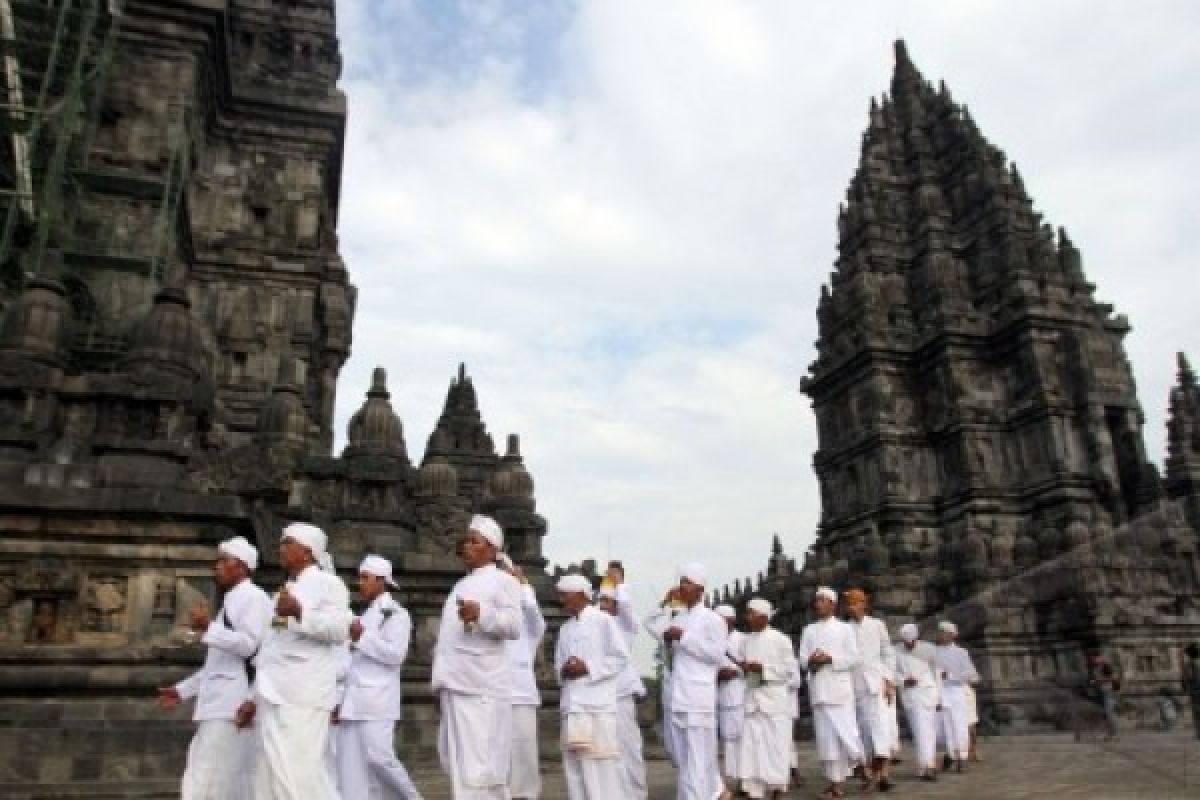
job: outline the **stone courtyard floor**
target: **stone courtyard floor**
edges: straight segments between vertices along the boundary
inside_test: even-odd
[[[934,784],[914,780],[910,760],[897,767],[897,788],[883,797],[977,800],[1020,800],[1044,798],[1058,800],[1177,800],[1200,797],[1200,742],[1181,733],[1131,733],[1112,743],[1092,741],[1077,743],[1068,735],[1042,735],[986,738],[980,743],[984,761],[962,775],[946,775]],[[791,790],[788,798],[815,798],[824,786],[811,749],[801,749],[801,763],[807,765],[802,785]],[[651,800],[674,799],[674,772],[669,763],[658,761],[650,762]],[[438,774],[422,769],[413,774],[426,800],[450,800],[446,784]],[[548,765],[543,800],[566,800],[561,772],[556,765]],[[850,787],[847,798],[863,797],[865,793]]]

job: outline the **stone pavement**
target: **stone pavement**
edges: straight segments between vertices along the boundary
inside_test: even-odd
[[[1092,741],[1077,743],[1068,735],[1039,735],[984,738],[980,748],[985,761],[962,775],[945,775],[934,785],[914,780],[910,761],[898,766],[898,786],[887,796],[936,800],[1126,800],[1200,800],[1200,741],[1177,733],[1132,733],[1111,744]],[[807,765],[802,786],[793,788],[788,798],[815,798],[824,785],[810,747],[801,750],[802,763]],[[651,800],[674,800],[674,772],[667,762],[651,762]],[[449,792],[440,775],[422,769],[413,775],[427,800],[449,800]],[[549,765],[543,800],[566,800],[561,773],[557,764]],[[861,791],[850,789],[848,798],[865,796]]]

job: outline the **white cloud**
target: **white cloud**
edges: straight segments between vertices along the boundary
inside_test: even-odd
[[[837,3],[595,0],[578,4],[342,1],[339,8],[351,109],[341,224],[345,254],[360,293],[354,355],[341,381],[340,418],[356,409],[374,364],[386,365],[413,454],[419,456],[457,362],[468,361],[493,434],[519,431],[551,529],[545,549],[555,561],[623,557],[648,603],[684,556],[699,556],[721,582],[761,570],[775,530],[796,557],[811,538],[820,508],[810,460],[815,444],[812,415],[796,384],[813,355],[816,298],[835,255],[835,211],[857,162],[868,98],[888,89],[891,39],[901,32],[928,79],[944,78],[993,141],[1015,159],[1047,220],[1069,227],[1101,297],[1129,315],[1136,329],[1127,344],[1148,416],[1147,446],[1161,458],[1165,401],[1178,348],[1200,355],[1194,312],[1196,183],[1200,157],[1189,77],[1200,72],[1200,5],[1166,2],[1135,10],[1116,2]]]

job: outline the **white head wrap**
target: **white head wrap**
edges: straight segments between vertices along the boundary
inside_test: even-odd
[[[482,515],[474,515],[470,521],[468,529],[477,533],[487,540],[497,548],[502,548],[504,544],[504,537],[502,529],[494,519],[488,516]]]
[[[747,604],[747,610],[769,617],[773,615],[773,608],[771,603],[765,599],[760,597],[753,597]]]
[[[701,586],[706,586],[707,574],[705,567],[701,564],[697,562],[693,562],[682,567],[680,571],[680,578],[685,579],[694,584]]]
[[[359,574],[364,573],[378,577],[383,578],[388,586],[395,588],[399,588],[392,578],[393,572],[393,568],[391,562],[381,556],[375,555],[366,555],[358,568]]]
[[[952,622],[948,620],[944,620],[939,623],[938,627],[940,631],[957,636],[958,632],[957,626]]]
[[[310,551],[322,571],[333,572],[335,568],[332,557],[327,551],[327,536],[319,527],[308,523],[296,522],[285,527],[281,534],[282,538],[289,538],[303,545]]]
[[[616,600],[617,596],[616,587],[608,585],[602,585],[596,593],[597,599],[604,598]]]
[[[717,614],[723,618],[728,619],[736,619],[737,613],[733,607],[729,605],[720,605],[714,609]]]
[[[217,548],[219,554],[230,556],[243,562],[248,570],[252,571],[256,569],[258,561],[258,551],[247,539],[241,536],[236,536],[220,543]]]
[[[917,625],[909,623],[902,626],[900,630],[900,636],[904,641],[909,642],[917,640],[919,636],[919,631]]]
[[[582,593],[590,595],[592,592],[592,586],[590,581],[585,576],[577,574],[568,574],[562,576],[556,584],[556,588],[558,592],[567,593]]]
[[[835,603],[838,601],[838,595],[836,591],[828,587],[821,587],[816,590],[815,595],[817,597],[823,597]]]

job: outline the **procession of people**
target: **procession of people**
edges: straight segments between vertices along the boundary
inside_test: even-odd
[[[774,609],[764,597],[749,598],[741,618],[732,606],[706,606],[707,572],[700,563],[689,563],[642,626],[657,641],[661,660],[662,742],[677,773],[676,800],[786,797],[800,772],[794,734],[801,690],[808,693],[825,800],[842,798],[852,777],[866,790],[890,791],[900,746],[898,712],[901,705],[915,746],[915,776],[932,782],[943,769],[964,770],[971,751],[972,688],[980,678],[951,621],[939,623],[937,645],[921,641],[916,624],[904,624],[895,645],[883,621],[868,614],[870,600],[863,591],[819,588],[812,599],[813,618],[797,643],[770,624]],[[253,581],[259,552],[242,536],[219,543],[213,574],[224,599],[215,615],[202,603],[191,611],[187,622],[207,649],[202,668],[177,684],[159,689],[159,704],[168,711],[194,698],[196,727],[181,784],[182,800],[418,800],[423,797],[394,749],[395,727],[401,716],[401,672],[409,653],[414,621],[389,592],[397,587],[389,560],[370,553],[359,564],[357,590],[363,613],[352,613],[348,588],[335,573],[325,532],[308,523],[293,523],[282,529],[278,557],[287,581],[272,598]],[[539,727],[538,655],[547,626],[532,585],[504,550],[504,532],[493,518],[476,514],[459,542],[466,573],[447,595],[437,628],[430,684],[439,713],[438,756],[455,800],[537,800],[542,792]],[[559,747],[570,800],[647,800],[648,785],[637,705],[647,694],[631,653],[639,628],[622,565],[614,561],[597,589],[586,575],[566,574],[554,585],[565,619],[557,634],[552,663],[559,690]]]

